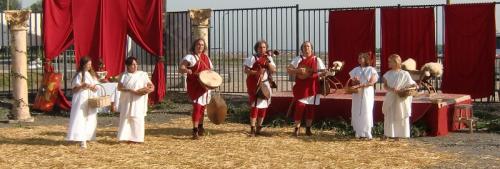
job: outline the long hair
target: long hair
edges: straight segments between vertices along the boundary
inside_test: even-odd
[[[363,52],[365,53],[360,53],[358,56],[358,58],[363,58],[364,60],[362,67],[363,66],[372,66],[372,62],[370,54],[372,53],[370,52]]]
[[[303,56],[304,52],[303,53],[305,44],[308,44],[306,43],[310,44],[311,48],[311,54],[315,55],[314,54],[314,49],[313,44],[309,41],[305,41],[301,44],[300,49],[302,51],[300,51],[302,54]]]
[[[89,62],[93,60],[87,56],[83,56],[85,57],[80,58],[79,64],[77,70],[77,71],[74,76],[73,79],[79,74],[77,73],[81,73],[82,77],[82,82],[86,81],[85,80],[85,76],[84,75],[85,71],[84,70],[84,66]],[[96,78],[97,77],[95,71],[94,72],[92,65],[89,70],[88,70],[92,77]]]
[[[201,41],[205,44],[204,45],[203,53],[205,53],[208,47],[207,44],[204,39],[200,38],[196,39],[195,39],[192,44],[190,50],[191,53],[194,54],[195,54],[195,52],[196,44],[200,41]]]

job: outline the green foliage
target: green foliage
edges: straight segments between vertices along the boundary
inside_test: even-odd
[[[156,110],[169,110],[174,109],[178,107],[179,106],[170,99],[166,98],[164,100],[159,103],[155,105],[153,105],[151,109]]]
[[[42,1],[40,0],[36,2],[30,6],[31,11],[34,13],[40,13],[44,10],[43,9]]]
[[[495,132],[500,133],[500,117],[498,114],[497,109],[490,106],[488,107],[483,107],[479,110],[475,110],[474,115],[477,119],[478,120],[477,124],[477,128],[481,130],[485,130],[491,132]]]
[[[427,133],[429,129],[425,123],[421,120],[418,121],[412,125],[411,126],[410,133],[411,131],[411,137],[423,137],[427,136]]]
[[[244,105],[236,106],[230,103],[229,101],[228,106],[228,111],[227,120],[231,122],[241,123],[245,124],[249,124],[249,115],[250,109],[249,107]]]
[[[9,3],[9,9],[11,10],[15,9],[19,9],[21,8],[21,4],[19,0],[1,0],[0,3],[0,10],[2,11],[7,10],[7,3]]]

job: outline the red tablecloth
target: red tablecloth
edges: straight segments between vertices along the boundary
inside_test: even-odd
[[[426,124],[429,129],[429,136],[441,136],[446,135],[450,129],[452,131],[460,128],[462,126],[453,123],[453,117],[454,105],[460,103],[471,103],[471,99],[469,95],[455,94],[440,94],[433,98],[440,98],[441,102],[432,101],[427,97],[414,97],[412,104],[412,115],[410,119],[412,123],[422,119]],[[316,111],[315,119],[342,119],[350,121],[351,115],[351,105],[352,95],[348,94],[332,94],[326,97],[321,95],[321,105],[319,105]],[[287,110],[292,98],[292,93],[273,93],[272,100],[270,107],[268,109],[268,117],[271,118],[281,115],[286,115]],[[382,106],[383,98],[385,94],[384,92],[377,92],[375,97],[374,118],[374,122],[383,122]]]

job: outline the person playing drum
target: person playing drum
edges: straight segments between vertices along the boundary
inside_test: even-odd
[[[270,94],[271,96],[271,89],[270,85],[269,80],[270,75],[276,72],[276,66],[271,56],[273,54],[268,54],[267,51],[268,46],[266,41],[259,41],[254,45],[254,49],[257,54],[250,56],[244,60],[244,71],[247,75],[246,83],[247,85],[247,92],[249,96],[249,103],[251,107],[250,114],[250,137],[261,134],[262,124],[266,114],[267,109],[271,101]],[[262,92],[258,92],[259,89]],[[265,94],[262,93],[264,90]]]
[[[310,136],[312,135],[311,128],[312,123],[316,106],[320,104],[320,97],[318,93],[319,89],[319,83],[318,79],[321,71],[325,70],[326,68],[322,60],[314,55],[312,49],[312,45],[310,41],[305,41],[301,46],[302,55],[295,57],[287,68],[287,72],[291,75],[296,77],[295,79],[295,83],[293,87],[293,94],[294,98],[293,101],[295,106],[294,113],[294,121],[295,123],[294,136],[298,136],[300,131],[300,126],[303,115],[305,114],[306,122],[306,135]]]
[[[212,63],[209,57],[205,54],[207,47],[205,40],[201,39],[196,39],[193,43],[190,50],[191,54],[186,55],[182,60],[179,69],[179,73],[187,73],[187,91],[189,98],[192,102],[193,111],[192,114],[192,121],[193,125],[192,138],[197,140],[199,137],[204,135],[204,130],[203,123],[205,107],[210,101],[210,90],[200,83],[199,78],[199,74],[201,71],[213,69]]]

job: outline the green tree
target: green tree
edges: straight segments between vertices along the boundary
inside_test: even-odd
[[[19,0],[0,0],[0,11],[8,10],[7,9],[7,1],[9,4],[9,9],[21,9],[21,4]]]
[[[34,13],[39,13],[43,11],[42,1],[40,0],[36,2],[30,6],[31,11]]]

